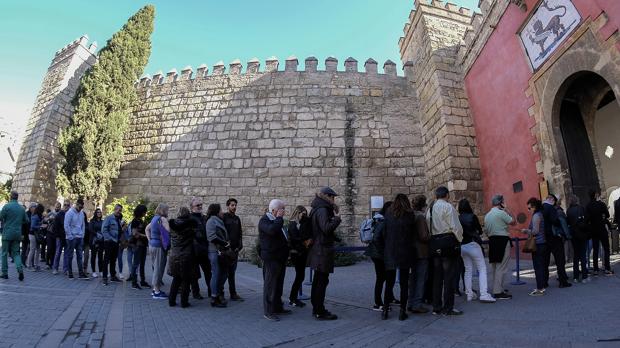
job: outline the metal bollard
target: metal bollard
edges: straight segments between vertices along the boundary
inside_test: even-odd
[[[520,280],[520,255],[519,238],[515,238],[516,246],[515,254],[516,258],[516,280],[510,283],[513,285],[523,285],[527,283],[525,282]]]

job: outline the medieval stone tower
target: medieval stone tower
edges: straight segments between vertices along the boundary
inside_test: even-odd
[[[480,169],[474,130],[463,85],[462,52],[467,46],[464,40],[480,17],[454,5],[433,1],[416,4],[399,43],[404,73],[399,77],[392,61],[384,62],[382,74],[378,72],[378,63],[372,59],[365,61],[361,72],[356,60],[348,57],[341,68],[336,58],[326,58],[324,71],[318,71],[315,57],[305,58],[303,71],[296,57],[285,59],[283,70],[275,57],[268,59],[262,69],[256,58],[243,65],[237,60],[230,63],[227,71],[223,62],[217,63],[209,74],[206,64],[194,71],[191,67],[143,77],[136,85],[139,99],[134,108],[121,172],[112,189],[111,197],[148,198],[153,202],[166,202],[175,207],[187,204],[192,196],[201,196],[208,202],[225,202],[230,196],[239,199],[240,213],[248,235],[255,234],[257,220],[271,198],[285,199],[289,206],[308,204],[318,186],[329,185],[341,194],[340,204],[344,219],[343,234],[352,239],[361,220],[368,216],[371,196],[382,196],[386,202],[399,193],[410,195],[429,193],[438,185],[447,185],[454,193],[453,198],[467,197],[479,207],[482,202]],[[85,36],[58,52],[49,69],[32,113],[26,140],[21,150],[14,185],[25,201],[38,201],[48,205],[57,199],[54,183],[57,132],[68,124],[72,111],[70,101],[75,94],[80,76],[95,62],[94,45],[87,49]]]

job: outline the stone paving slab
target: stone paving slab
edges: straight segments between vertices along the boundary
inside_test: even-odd
[[[403,322],[398,321],[396,309],[386,321],[379,320],[380,313],[370,310],[374,280],[373,265],[367,262],[337,269],[330,279],[327,307],[341,318],[333,322],[318,322],[311,317],[311,307],[293,308],[293,314],[283,317],[279,324],[262,319],[262,272],[255,266],[240,262],[237,281],[240,294],[245,298],[245,302],[231,302],[227,309],[212,308],[207,300],[190,300],[192,308],[168,307],[167,301],[150,299],[150,290],[134,290],[125,282],[104,287],[97,278],[90,281],[70,280],[61,275],[52,275],[49,271],[27,272],[25,282],[19,283],[14,269],[10,269],[9,280],[0,281],[0,347],[276,347],[508,347],[620,347],[620,342],[596,343],[597,339],[620,338],[620,303],[618,299],[620,276],[596,277],[588,284],[578,284],[568,289],[559,289],[553,280],[546,296],[533,298],[526,295],[534,283],[532,272],[527,270],[529,264],[524,262],[522,275],[527,285],[509,286],[515,299],[494,304],[468,303],[457,297],[456,307],[466,311],[463,317],[438,317],[430,314],[414,316]],[[285,284],[285,300],[295,271],[289,267]],[[615,270],[620,273],[619,256],[613,257]],[[167,275],[164,279],[166,291],[172,280]],[[303,291],[309,294],[310,287],[305,285]]]

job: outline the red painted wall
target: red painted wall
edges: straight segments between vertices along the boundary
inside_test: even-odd
[[[465,78],[465,84],[473,117],[481,163],[485,201],[485,206],[489,208],[491,196],[499,192],[506,197],[507,205],[516,214],[522,212],[529,216],[526,207],[528,197],[539,196],[539,178],[536,171],[536,162],[539,156],[531,149],[536,140],[529,132],[535,121],[528,115],[528,108],[533,104],[533,100],[525,95],[532,72],[518,37],[517,32],[530,13],[521,12],[515,5],[510,5],[501,19],[478,58]],[[604,10],[610,18],[609,22],[599,33],[602,37],[611,35],[620,25],[620,0],[573,0],[583,19],[590,17],[594,19]],[[513,194],[513,183],[523,181],[523,192]],[[539,0],[527,0],[528,11],[534,9]]]

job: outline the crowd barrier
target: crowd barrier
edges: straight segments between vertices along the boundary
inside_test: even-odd
[[[513,285],[523,285],[527,283],[520,279],[520,242],[528,239],[515,237],[510,239],[514,244],[513,248],[512,248],[515,252],[515,260],[516,266],[514,272],[516,273],[515,278],[510,284]],[[337,252],[362,252],[366,250],[365,246],[354,247],[348,246],[343,246],[341,247],[336,247],[335,250]],[[303,284],[308,285],[308,286],[312,284],[313,272],[311,268],[309,268],[309,280]],[[304,300],[310,299],[308,297],[303,295],[302,289],[300,287],[299,295],[299,299]],[[482,244],[488,244],[488,240],[484,240]]]

